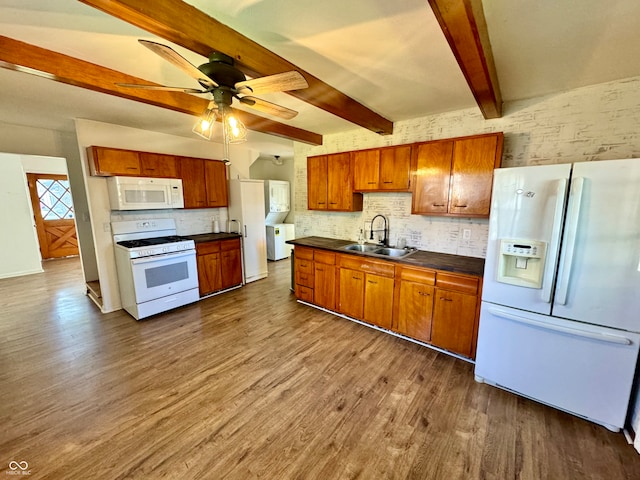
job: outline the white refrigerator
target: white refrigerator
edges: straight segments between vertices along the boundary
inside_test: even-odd
[[[595,422],[615,431],[623,427],[628,409],[640,342],[640,159],[630,159],[499,169],[495,170],[475,370],[476,379],[514,392]]]
[[[264,193],[263,180],[231,179],[229,183],[229,198],[228,215],[229,219],[237,221],[242,235],[243,259],[243,268],[244,284],[267,277],[266,236],[264,210]]]

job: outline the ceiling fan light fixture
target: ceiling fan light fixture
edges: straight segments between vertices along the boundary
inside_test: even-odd
[[[216,114],[215,110],[211,109],[207,109],[204,113],[198,120],[194,126],[192,130],[193,132],[207,140],[211,139],[212,134],[215,122]]]
[[[225,141],[231,144],[237,144],[245,142],[247,139],[247,130],[245,126],[237,117],[234,113],[227,110],[223,111],[223,120],[225,136]]]

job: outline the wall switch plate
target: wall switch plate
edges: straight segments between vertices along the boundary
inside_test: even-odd
[[[463,229],[463,240],[469,240],[471,237],[471,230],[469,229]]]
[[[108,222],[103,222],[103,230],[105,233],[109,233],[111,230],[110,223]]]

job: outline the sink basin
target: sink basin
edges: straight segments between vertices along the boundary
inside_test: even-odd
[[[388,256],[393,257],[403,257],[413,252],[410,250],[401,249],[388,247],[383,247],[385,248],[380,248],[374,251],[373,253],[380,255]]]
[[[379,249],[381,247],[377,245],[357,244],[352,244],[344,247],[342,247],[346,250],[370,253],[375,251]]]
[[[362,244],[351,244],[341,248],[350,251],[355,251],[368,254],[390,257],[394,257],[399,258],[404,257],[410,254],[415,252],[415,250],[411,250],[388,247],[381,247],[380,245]]]

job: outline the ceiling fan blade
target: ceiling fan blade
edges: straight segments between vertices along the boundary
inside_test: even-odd
[[[197,80],[204,86],[218,87],[218,84],[208,77],[195,66],[171,48],[165,45],[158,43],[142,39],[137,40],[143,45],[158,55],[178,68],[182,70],[193,78]]]
[[[245,96],[243,97],[238,97],[240,102],[250,107],[265,113],[285,119],[293,119],[298,113],[298,112],[282,106],[251,96]]]
[[[308,84],[304,77],[297,71],[286,72],[239,82],[235,84],[235,88],[242,93],[263,94],[263,93],[280,92],[303,89],[308,88]]]
[[[177,87],[173,87],[154,85],[137,84],[119,83],[115,84],[122,87],[132,88],[136,88],[152,90],[171,91],[175,91],[189,93],[209,93],[205,90],[201,90],[192,88]]]

